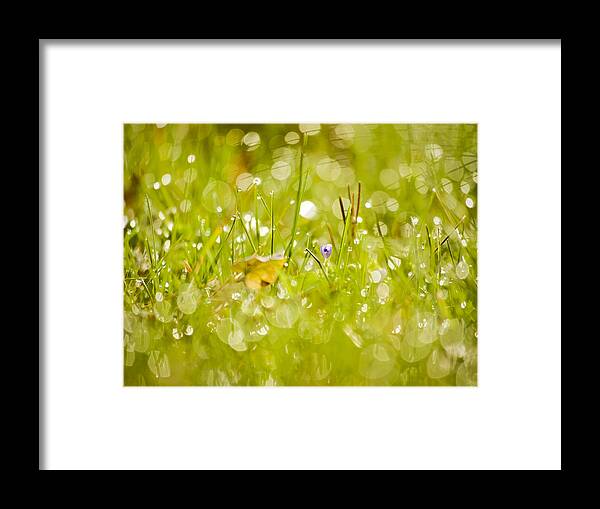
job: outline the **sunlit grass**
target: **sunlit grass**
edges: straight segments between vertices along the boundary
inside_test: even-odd
[[[477,134],[475,125],[151,125],[125,125],[124,282],[124,353],[125,385],[475,385],[477,381]]]

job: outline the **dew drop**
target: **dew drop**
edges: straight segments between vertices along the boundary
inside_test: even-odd
[[[279,160],[274,163],[271,168],[271,174],[274,179],[281,181],[286,180],[290,176],[292,171],[291,166],[288,162],[283,160]]]
[[[263,307],[269,309],[273,307],[275,303],[275,299],[272,296],[268,295],[261,299],[261,303]]]
[[[380,299],[384,300],[388,298],[390,293],[390,289],[388,285],[385,283],[380,283],[377,288],[377,295],[378,295]]]
[[[312,303],[307,297],[303,297],[301,301],[302,306],[307,309],[309,309],[312,307]]]
[[[278,285],[277,290],[277,294],[278,298],[282,299],[286,299],[289,298],[288,292],[287,291],[285,287],[281,285]]]
[[[292,145],[298,143],[300,139],[300,137],[297,132],[291,131],[284,136],[284,141],[287,143]]]
[[[185,213],[191,210],[191,201],[186,199],[186,200],[181,201],[180,206],[180,210]]]
[[[457,277],[462,280],[466,279],[469,273],[469,267],[465,262],[464,260],[461,260],[456,266],[455,272]]]
[[[303,201],[300,205],[300,209],[299,213],[301,217],[311,220],[316,218],[318,210],[316,205],[311,201]]]
[[[268,333],[269,330],[269,327],[266,323],[256,330],[257,335],[264,336]]]
[[[371,280],[375,283],[379,283],[381,281],[382,277],[382,275],[380,271],[379,270],[375,270],[371,272],[370,275]]]
[[[340,322],[344,321],[345,317],[344,313],[340,310],[336,310],[334,314],[333,315],[334,320]]]

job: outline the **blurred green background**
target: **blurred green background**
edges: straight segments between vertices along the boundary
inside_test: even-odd
[[[477,385],[477,125],[467,124],[262,124],[258,125],[152,124],[126,124],[124,128],[124,385]],[[255,253],[270,256],[272,239],[274,253],[292,251],[276,282],[255,291],[235,277],[234,264]],[[340,201],[347,216],[353,204],[357,220],[345,228]],[[331,242],[333,255],[325,260],[319,249]]]

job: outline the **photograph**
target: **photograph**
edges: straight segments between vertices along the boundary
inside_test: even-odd
[[[474,123],[395,123],[310,123],[283,124],[123,123],[123,350],[124,386],[477,386],[478,346],[477,298],[478,125]]]

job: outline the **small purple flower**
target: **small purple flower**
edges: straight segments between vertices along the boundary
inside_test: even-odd
[[[332,244],[323,244],[320,249],[321,253],[325,259],[328,259],[332,253]]]

